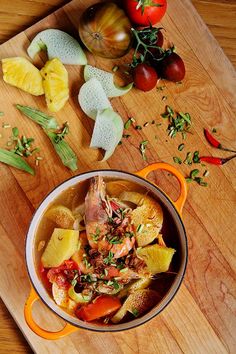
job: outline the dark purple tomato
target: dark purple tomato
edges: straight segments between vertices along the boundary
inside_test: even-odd
[[[133,71],[133,78],[135,87],[143,91],[149,91],[153,89],[156,85],[157,84],[158,76],[154,68],[148,65],[143,63],[136,66]]]
[[[85,10],[81,17],[79,25],[79,32],[80,38],[89,51],[98,56],[106,58],[118,58],[124,56],[130,49],[132,39],[131,28],[131,24],[128,18],[122,9],[118,7],[115,3],[109,2],[100,2],[91,6]]]
[[[184,79],[185,75],[185,66],[183,61],[179,55],[173,52],[168,56],[166,57],[162,60],[158,62],[157,61],[156,67],[157,71],[163,79],[164,79],[175,82],[181,81]]]

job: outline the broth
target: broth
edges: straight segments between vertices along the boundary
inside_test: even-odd
[[[124,180],[124,186],[123,191],[140,193],[145,197],[150,198],[159,204],[163,212],[163,223],[160,232],[163,236],[164,241],[168,248],[172,248],[176,250],[167,272],[162,272],[151,276],[153,279],[146,289],[154,292],[158,295],[152,307],[156,306],[165,296],[169,291],[180,268],[181,252],[180,242],[177,228],[168,210],[150,191],[136,183]],[[48,206],[43,215],[38,226],[35,237],[36,252],[35,253],[35,262],[39,277],[43,282],[41,260],[42,256],[55,228],[59,228],[57,223],[46,216],[47,212],[54,207],[61,205],[71,210],[75,214],[78,210],[83,212],[84,208],[85,198],[88,192],[90,184],[90,180],[85,180],[68,189],[63,192]],[[157,244],[156,238],[144,247],[140,247],[135,243],[126,256],[115,259],[115,269],[122,263],[126,261],[126,257],[134,254],[138,248],[142,249]],[[119,323],[131,321],[136,317],[136,314],[131,314],[129,310]],[[106,315],[98,319],[98,324],[110,323],[111,315]],[[115,189],[107,195],[117,201],[119,189]],[[121,179],[107,178],[103,178],[106,185],[110,182],[118,184]],[[123,288],[135,283],[137,279],[132,279],[130,282],[122,284]],[[133,202],[126,202],[127,208],[133,207],[133,210],[137,208]],[[76,316],[75,311],[64,307],[63,309],[70,314]],[[78,282],[74,288],[76,292],[81,292],[81,287]],[[88,305],[79,303],[75,308],[81,308]],[[111,278],[114,284],[119,277],[116,273],[116,277]],[[107,294],[112,298],[120,295],[119,294]],[[143,315],[151,309],[149,307],[140,314]],[[127,296],[120,299],[123,304]],[[105,254],[103,259],[108,258],[109,254]],[[42,242],[45,242],[45,246],[41,249]],[[42,269],[47,272],[47,266]],[[52,296],[51,290],[48,290],[49,294]],[[117,215],[113,212],[112,217]],[[125,185],[127,183],[128,187]]]

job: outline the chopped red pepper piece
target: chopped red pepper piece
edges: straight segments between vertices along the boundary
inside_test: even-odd
[[[109,315],[117,310],[121,307],[121,303],[119,299],[116,297],[111,296],[107,295],[101,295],[96,298],[93,302],[87,305],[85,305],[79,308],[75,311],[76,316],[80,319],[86,321],[92,321],[108,315]]]

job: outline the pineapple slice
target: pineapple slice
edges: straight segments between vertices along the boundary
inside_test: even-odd
[[[172,248],[164,247],[157,244],[153,245],[152,245],[139,249],[137,249],[137,255],[144,260],[147,266],[148,271],[154,274],[160,273],[168,271],[173,256],[176,251]]]
[[[46,213],[45,216],[49,219],[56,223],[57,225],[58,226],[65,229],[73,229],[73,225],[75,221],[75,219],[70,209],[62,205],[52,206]]]
[[[37,96],[44,94],[43,83],[42,77],[39,70],[29,61],[25,58],[21,57],[14,57],[2,59],[3,78],[5,82],[11,85],[21,89],[30,94]]]
[[[74,230],[70,230],[55,228],[43,254],[41,259],[42,263],[45,268],[52,267],[56,267],[62,264],[66,260],[67,260],[77,251],[78,245],[79,231]]]
[[[59,111],[65,104],[69,97],[68,74],[64,66],[59,59],[55,58],[54,59],[47,61],[45,65],[41,70],[41,74],[43,78],[43,86],[45,93],[47,106],[50,111],[55,112]]]

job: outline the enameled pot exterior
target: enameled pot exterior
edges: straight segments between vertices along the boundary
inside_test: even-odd
[[[32,219],[26,238],[26,263],[28,272],[32,285],[32,289],[29,297],[26,302],[24,311],[26,322],[33,331],[40,336],[47,339],[57,339],[75,331],[79,328],[87,329],[100,332],[112,332],[126,330],[142,324],[154,317],[164,309],[174,297],[183,279],[187,262],[187,240],[184,226],[181,219],[182,209],[186,199],[187,193],[187,186],[184,178],[173,166],[163,163],[157,163],[147,167],[140,171],[134,174],[113,170],[102,170],[92,171],[75,176],[64,182],[58,186],[46,196],[36,211]],[[53,300],[49,295],[40,280],[37,272],[34,259],[35,245],[35,236],[37,227],[44,212],[50,203],[60,194],[65,190],[73,186],[82,181],[87,180],[97,175],[119,179],[130,180],[150,190],[153,195],[167,208],[170,215],[177,228],[180,246],[181,258],[178,274],[176,276],[170,289],[159,304],[143,316],[126,323],[105,326],[84,322],[67,313],[55,304]],[[49,332],[38,326],[35,322],[32,316],[32,306],[37,299],[40,299],[55,313],[66,321],[65,327],[61,330],[57,332]],[[164,192],[155,185],[146,179],[149,172],[161,169],[171,172],[178,179],[180,186],[180,195],[177,201],[173,202]]]

